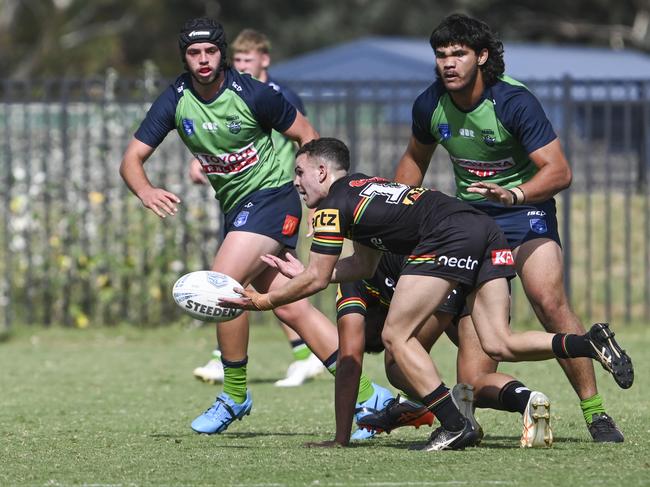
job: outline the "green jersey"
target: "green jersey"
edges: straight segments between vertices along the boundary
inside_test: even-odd
[[[531,179],[537,171],[537,166],[529,159],[529,154],[553,141],[556,135],[539,102],[524,85],[504,75],[492,86],[486,88],[479,102],[470,111],[463,111],[455,105],[440,79],[435,82],[416,99],[413,108],[413,122],[412,129],[414,137],[423,144],[440,144],[448,151],[454,170],[458,198],[468,201],[475,201],[484,199],[481,195],[467,192],[468,185],[477,181],[492,182],[509,189]]]
[[[138,140],[152,147],[157,147],[170,130],[176,129],[186,146],[199,161],[214,190],[224,212],[228,211],[242,198],[260,189],[279,187],[291,181],[292,177],[280,163],[271,138],[271,131],[285,132],[295,121],[296,109],[279,93],[269,86],[233,69],[226,69],[223,87],[212,100],[204,100],[193,91],[189,73],[183,74],[166,90],[155,101],[135,135]]]

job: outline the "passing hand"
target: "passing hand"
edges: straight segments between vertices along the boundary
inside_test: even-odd
[[[228,297],[220,298],[218,304],[223,307],[232,308],[255,311],[261,311],[273,309],[274,307],[267,294],[261,294],[251,289],[235,288],[234,291],[241,295],[241,298],[232,298]]]
[[[289,252],[285,252],[285,260],[273,254],[268,254],[261,256],[262,261],[271,267],[277,269],[280,273],[289,278],[292,278],[302,273],[305,269],[303,264]]]

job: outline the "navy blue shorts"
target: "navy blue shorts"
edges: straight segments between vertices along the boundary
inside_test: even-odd
[[[262,189],[252,193],[240,201],[235,207],[225,214],[224,236],[231,231],[240,231],[254,233],[271,237],[288,248],[296,249],[298,234],[302,212],[302,208],[299,195],[292,183],[288,183],[280,187],[274,188]]]
[[[497,223],[506,236],[510,248],[514,249],[527,241],[539,238],[546,238],[556,241],[561,247],[557,221],[555,199],[551,199],[541,203],[534,203],[507,207],[493,202],[471,202],[472,206],[491,216]]]

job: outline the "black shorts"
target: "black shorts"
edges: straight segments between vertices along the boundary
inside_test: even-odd
[[[369,353],[378,353],[384,350],[381,335],[388,312],[390,302],[381,297],[377,289],[362,280],[358,281],[339,283],[336,302],[337,308],[337,321],[345,315],[355,313],[365,316],[365,351]],[[454,315],[453,323],[457,324],[458,320],[469,313],[465,305],[466,293],[463,286],[458,286],[437,309],[436,312],[443,312]]]
[[[225,214],[224,236],[231,231],[241,231],[254,233],[271,237],[288,248],[294,249],[297,245],[298,233],[302,212],[300,197],[292,183],[288,183],[280,187],[259,190],[242,199],[235,207]]]
[[[401,275],[413,275],[432,276],[454,281],[465,285],[469,293],[482,283],[498,278],[511,278],[515,276],[514,260],[505,236],[493,219],[486,215],[470,212],[459,212],[451,215],[429,228],[423,227],[422,231],[423,237],[407,259]]]

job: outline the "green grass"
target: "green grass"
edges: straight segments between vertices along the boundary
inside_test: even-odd
[[[295,485],[346,486],[511,485],[543,486],[646,485],[650,482],[650,449],[648,357],[646,351],[650,345],[650,327],[618,327],[618,336],[634,358],[638,377],[632,389],[622,392],[598,365],[597,374],[606,405],[627,436],[623,445],[593,444],[584,425],[575,396],[555,362],[504,365],[502,370],[518,375],[527,385],[545,391],[553,400],[552,415],[556,441],[552,450],[522,450],[517,446],[520,430],[518,415],[480,410],[478,416],[487,434],[481,447],[461,452],[424,453],[408,450],[409,445],[424,441],[430,429],[403,429],[348,449],[304,449],[304,442],[330,439],[333,431],[333,380],[325,375],[298,389],[275,389],[272,382],[283,375],[291,355],[278,327],[260,324],[252,329],[249,370],[250,386],[255,402],[252,414],[220,436],[198,436],[189,429],[189,422],[210,403],[219,389],[191,379],[191,369],[206,360],[214,331],[177,326],[143,331],[131,327],[78,330],[30,328],[15,329],[9,339],[0,343],[0,485],[183,485],[272,486]],[[432,351],[447,382],[453,384],[454,349],[445,338]],[[387,385],[378,356],[367,359],[367,371],[377,382]]]

